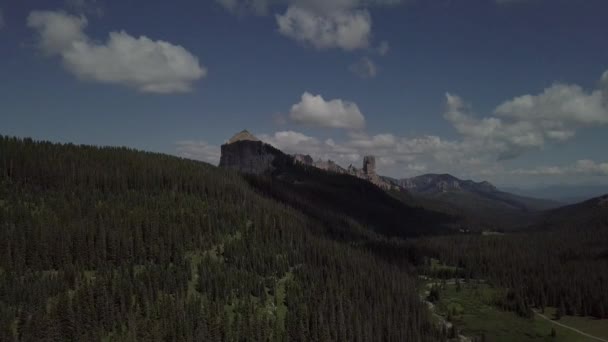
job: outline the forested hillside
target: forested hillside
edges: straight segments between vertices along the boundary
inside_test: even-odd
[[[429,314],[418,296],[414,279],[404,267],[355,244],[341,242],[319,219],[263,196],[238,175],[206,164],[159,154],[145,153],[127,149],[68,145],[0,137],[0,341],[179,341],[425,341],[442,340],[441,333],[430,323]],[[360,223],[352,223],[360,229],[359,242],[372,237]]]
[[[496,298],[495,304],[504,309],[514,311],[522,316],[531,317],[533,308],[543,309],[548,306],[557,307],[558,316],[566,315],[593,316],[597,318],[608,318],[608,211],[604,209],[602,219],[595,217],[593,221],[579,221],[578,225],[564,221],[557,230],[487,236],[477,235],[445,236],[419,240],[417,244],[420,249],[419,253],[437,258],[444,262],[457,268],[445,269],[435,275],[449,278],[460,277],[467,279],[484,279],[503,290],[503,294]]]
[[[399,191],[388,192],[366,180],[350,175],[321,170],[315,167],[294,163],[292,158],[278,151],[283,157],[274,159],[276,167],[270,176],[246,176],[247,181],[262,193],[298,209],[323,223],[339,239],[354,238],[361,233],[361,225],[365,226],[364,230],[367,234],[371,231],[389,237],[410,237],[447,232],[459,221],[458,217],[419,207],[408,205]]]

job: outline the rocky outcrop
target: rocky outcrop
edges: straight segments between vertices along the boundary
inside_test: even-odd
[[[274,171],[273,163],[279,151],[273,147],[261,141],[245,130],[236,134],[225,144],[221,146],[221,157],[219,166],[223,168],[235,170],[243,173],[254,174],[261,174]]]
[[[291,163],[295,162],[304,165],[311,166],[331,172],[343,174],[348,174],[368,181],[384,189],[398,189],[399,187],[386,181],[381,177],[376,174],[376,165],[374,156],[364,156],[362,169],[358,169],[351,165],[346,169],[331,160],[324,161],[320,159],[315,162],[310,155],[297,154],[292,156],[287,155],[273,147],[261,141],[246,130],[244,130],[234,135],[226,144],[221,145],[221,150],[220,167],[248,174],[261,174],[273,172],[276,169],[277,159],[279,159],[278,164],[286,162]]]
[[[329,160],[325,161],[320,159],[315,162],[314,163],[313,165],[318,168],[324,170],[337,173],[347,173],[347,170],[343,168],[333,161]]]
[[[295,162],[297,162],[301,164],[309,166],[313,166],[314,162],[313,159],[310,155],[298,154],[293,155]]]
[[[364,156],[362,169],[358,169],[351,165],[347,168],[347,173],[352,175],[366,180],[382,188],[387,190],[394,189],[398,189],[399,187],[391,183],[386,181],[376,173],[376,164],[374,156],[368,155],[369,156]]]

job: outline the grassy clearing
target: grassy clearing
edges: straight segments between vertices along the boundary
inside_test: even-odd
[[[431,272],[452,271],[456,271],[460,270],[460,268],[443,264],[437,259],[431,257],[430,262],[430,270]]]
[[[450,319],[462,334],[471,337],[478,337],[485,336],[485,341],[507,342],[516,341],[526,342],[531,341],[579,342],[595,341],[572,331],[555,325],[538,317],[531,319],[522,318],[511,312],[502,311],[492,305],[492,299],[496,290],[485,284],[466,284],[462,283],[459,290],[457,284],[449,284],[443,285],[440,291],[440,300],[436,304],[435,312]],[[551,336],[551,330],[555,328],[556,336]],[[586,330],[581,326],[581,330],[594,334]]]
[[[285,318],[287,313],[287,307],[285,303],[286,293],[285,284],[289,281],[293,279],[293,272],[287,272],[284,277],[278,280],[277,285],[275,296],[275,300],[277,304],[276,311],[277,319],[280,323],[284,327]]]
[[[558,322],[562,324],[567,325],[585,332],[592,335],[605,339],[608,339],[608,319],[599,319],[591,317],[569,316],[563,316]],[[553,318],[555,315],[556,308],[545,308],[545,315],[548,317]]]

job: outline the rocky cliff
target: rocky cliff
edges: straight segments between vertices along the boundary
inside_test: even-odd
[[[321,160],[313,161],[312,157],[308,155],[298,154],[291,156],[287,155],[273,147],[261,141],[246,130],[244,130],[234,135],[226,144],[221,146],[221,157],[219,166],[223,168],[235,170],[243,173],[254,174],[262,174],[275,171],[277,159],[294,161],[300,164],[311,166],[331,172],[343,174],[348,174],[368,181],[384,189],[399,189],[397,185],[389,183],[376,173],[376,165],[374,156],[364,156],[363,163],[361,170],[351,165],[346,169],[331,160]]]
[[[273,163],[275,159],[280,151],[258,139],[246,130],[238,133],[234,136],[225,144],[221,146],[221,157],[219,166],[223,168],[235,170],[243,173],[254,174],[261,174],[274,171]]]

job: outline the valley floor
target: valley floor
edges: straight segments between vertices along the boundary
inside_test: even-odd
[[[521,317],[512,312],[502,311],[491,303],[497,290],[489,285],[479,281],[445,280],[423,278],[421,296],[428,296],[430,289],[434,287],[439,289],[439,299],[428,306],[438,318],[438,322],[444,324],[447,329],[453,324],[456,328],[461,340],[478,338],[482,341],[512,341],[531,342],[535,341],[594,342],[608,342],[608,319],[601,320],[588,317],[563,316],[559,321],[551,320],[556,309],[548,307],[543,315],[539,312],[531,319]],[[552,337],[552,330],[556,332]]]

